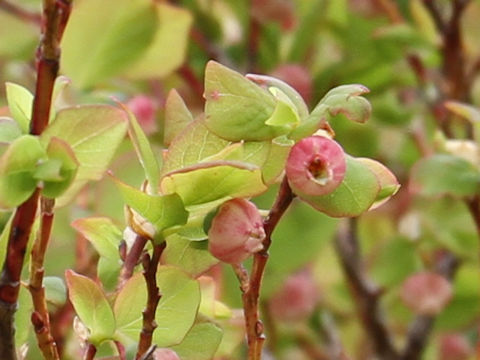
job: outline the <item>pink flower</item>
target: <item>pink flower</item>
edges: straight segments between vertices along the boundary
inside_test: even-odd
[[[137,95],[129,100],[127,104],[128,107],[132,112],[143,129],[147,133],[152,133],[155,129],[155,117],[156,107],[153,100],[149,97],[144,95]]]
[[[286,173],[290,186],[295,193],[300,196],[304,195],[313,196],[325,195],[333,191],[340,185],[344,178],[346,170],[346,164],[344,152],[341,146],[333,140],[322,136],[313,136],[300,140],[291,150],[287,160]]]
[[[221,205],[217,213],[213,219],[211,226],[208,232],[209,242],[209,250],[215,257],[224,262],[232,264],[237,264],[242,262],[252,254],[259,251],[263,248],[262,242],[265,237],[261,215],[254,204],[244,199],[238,198],[229,201]]]

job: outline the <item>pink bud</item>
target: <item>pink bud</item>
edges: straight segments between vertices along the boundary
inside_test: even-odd
[[[232,264],[237,264],[242,262],[252,254],[259,251],[263,248],[262,242],[265,237],[261,215],[254,204],[244,199],[238,198],[229,201],[221,205],[217,213],[213,219],[211,226],[208,232],[209,242],[209,250],[215,257],[224,262]]]
[[[308,269],[292,275],[288,277],[280,290],[274,295],[270,301],[270,308],[272,315],[281,320],[292,321],[304,319],[311,314],[314,310],[319,298],[318,290],[311,273]]]
[[[153,359],[156,360],[181,360],[180,358],[175,351],[172,350],[167,348],[159,348],[154,351],[153,355]]]
[[[440,360],[464,360],[468,359],[473,352],[472,346],[468,342],[465,338],[459,334],[449,334],[441,337],[439,346]]]
[[[155,105],[153,101],[150,97],[143,95],[139,95],[130,99],[127,104],[128,108],[132,111],[140,125],[141,125],[145,132],[150,133],[154,131],[155,125],[155,115],[156,109]]]
[[[403,284],[401,290],[401,297],[405,304],[415,312],[422,315],[428,315],[432,316],[441,312],[450,300],[452,295],[452,285],[442,276],[432,272],[421,272],[409,277]]]
[[[295,64],[283,64],[278,67],[273,71],[271,75],[287,83],[295,89],[302,97],[306,103],[309,103],[311,99],[313,90],[313,82],[312,77],[308,71],[303,66]]]
[[[346,165],[345,156],[342,147],[335,141],[326,137],[320,136],[312,136],[302,140],[293,146],[288,157],[286,167],[286,175],[293,191],[298,195],[306,195],[315,196],[328,194],[334,190],[340,185],[344,178],[346,170]]]

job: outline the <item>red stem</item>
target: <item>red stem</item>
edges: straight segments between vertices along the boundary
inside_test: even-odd
[[[156,274],[161,255],[166,246],[166,241],[159,245],[154,245],[153,254],[151,260],[148,254],[145,254],[144,260],[143,262],[144,270],[143,274],[146,282],[148,295],[146,307],[143,313],[143,326],[140,337],[136,358],[137,360],[142,358],[145,353],[151,348],[153,333],[157,326],[155,319],[156,309],[160,300],[161,296],[156,280]]]
[[[242,285],[242,298],[244,310],[246,326],[248,349],[248,360],[261,360],[262,349],[265,338],[263,332],[264,328],[259,316],[259,295],[264,271],[269,255],[268,250],[271,244],[271,236],[276,226],[292,201],[294,196],[285,177],[281,185],[275,202],[268,216],[264,221],[264,228],[266,237],[263,243],[263,250],[255,254],[250,278],[247,285],[246,282],[248,275],[243,274],[239,277]]]

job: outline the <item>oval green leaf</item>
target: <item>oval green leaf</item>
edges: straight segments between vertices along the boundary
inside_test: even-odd
[[[79,318],[88,329],[90,333],[88,339],[91,343],[98,346],[105,340],[112,339],[115,332],[115,319],[111,308],[103,292],[95,282],[84,276],[77,274],[71,270],[66,270],[65,275],[69,292],[69,298],[72,303]]]

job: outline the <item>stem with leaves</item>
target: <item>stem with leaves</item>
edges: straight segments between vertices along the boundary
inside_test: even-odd
[[[97,348],[92,344],[88,344],[84,354],[83,360],[93,360],[97,351]]]
[[[142,358],[142,357],[149,349],[152,344],[153,333],[157,326],[155,319],[156,310],[161,297],[160,291],[157,284],[156,275],[161,255],[166,246],[166,242],[163,242],[158,245],[154,245],[152,257],[150,258],[149,254],[145,254],[142,262],[144,269],[143,273],[147,287],[147,302],[145,310],[143,312],[143,327],[140,336],[136,358],[137,360]]]
[[[8,239],[6,256],[0,280],[0,357],[5,360],[16,359],[14,339],[14,315],[20,287],[20,278],[27,245],[35,218],[41,190],[37,188],[28,200],[27,200],[16,209],[11,225]],[[71,4],[70,0],[57,1],[51,0],[43,0],[42,39],[37,52],[37,79],[32,111],[32,116],[30,132],[33,135],[40,135],[48,124],[52,99],[54,83],[58,73],[60,52],[59,45],[60,39],[68,19]],[[32,317],[34,321],[38,320],[37,314]],[[40,327],[40,323],[35,324]]]
[[[126,282],[133,274],[135,267],[139,262],[141,256],[148,241],[148,238],[137,234],[137,235],[131,248],[125,258],[120,274],[118,289],[121,289]]]
[[[244,311],[247,336],[248,352],[248,360],[261,360],[262,349],[265,338],[263,331],[263,325],[259,317],[259,295],[264,271],[269,255],[268,250],[271,244],[271,236],[276,226],[294,198],[286,177],[285,177],[282,182],[275,202],[268,216],[264,221],[263,224],[266,237],[263,242],[263,249],[254,255],[254,258],[250,277],[246,270],[240,265],[234,266],[234,270],[239,280],[242,293],[242,299]]]

